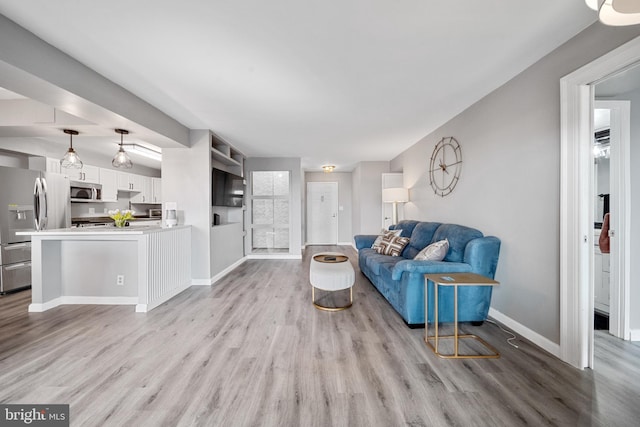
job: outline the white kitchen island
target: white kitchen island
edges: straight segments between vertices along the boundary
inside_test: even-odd
[[[191,286],[191,226],[179,226],[167,228],[156,226],[141,226],[128,228],[105,227],[75,228],[18,233],[32,236],[32,302],[29,307],[29,312],[41,312],[63,304],[122,304],[135,305],[136,312],[147,312]]]

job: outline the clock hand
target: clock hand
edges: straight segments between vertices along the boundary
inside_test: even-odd
[[[461,163],[462,163],[461,159],[460,161],[457,161],[457,162],[446,165],[445,166],[444,164],[445,168],[451,166]]]
[[[443,164],[445,163],[440,162],[440,167],[443,172],[447,174],[449,174],[449,172],[447,170],[447,165]]]

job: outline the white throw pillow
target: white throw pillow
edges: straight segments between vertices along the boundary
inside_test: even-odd
[[[417,254],[414,258],[416,260],[442,261],[445,257],[448,251],[449,247],[449,243],[447,239],[430,244],[426,247]]]
[[[372,245],[371,248],[375,249],[379,247],[384,237],[388,235],[398,237],[402,234],[402,229],[392,230],[381,229],[381,235],[380,233]]]

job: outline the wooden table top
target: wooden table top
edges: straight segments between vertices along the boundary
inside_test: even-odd
[[[484,276],[474,273],[435,273],[431,274],[425,274],[424,277],[429,280],[440,285],[449,286],[457,285],[460,286],[476,286],[480,285],[489,286],[494,286],[499,285],[499,282]]]

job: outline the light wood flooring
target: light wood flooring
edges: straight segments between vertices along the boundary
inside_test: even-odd
[[[441,360],[423,344],[423,329],[409,329],[357,268],[355,251],[349,247],[309,247],[303,260],[249,260],[212,287],[193,287],[148,314],[135,313],[133,306],[62,306],[43,313],[27,313],[30,291],[0,297],[0,403],[69,403],[72,426],[516,426],[524,425],[591,426],[636,426],[640,419],[640,346],[599,334],[595,370],[577,371],[525,340],[517,339],[518,350],[506,344],[506,336],[497,326],[486,323],[481,327],[463,326],[483,337],[502,352],[499,360]],[[310,255],[321,250],[338,250],[349,255],[356,271],[353,308],[332,314],[312,307],[308,271]]]

